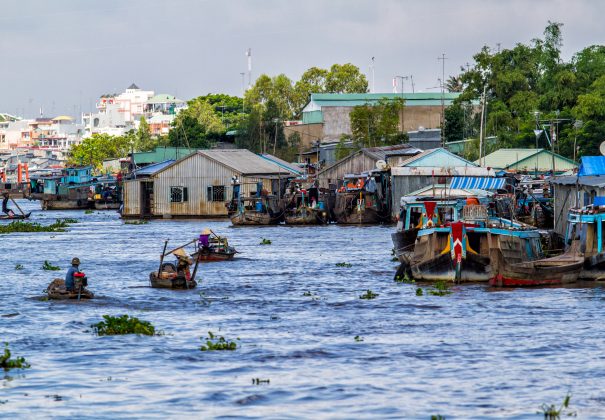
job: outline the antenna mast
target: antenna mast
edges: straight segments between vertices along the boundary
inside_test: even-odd
[[[252,57],[251,48],[248,48],[247,52],[246,50],[246,54],[248,63],[248,88],[251,88],[252,86],[252,81],[251,83],[252,78],[251,74],[252,70]]]

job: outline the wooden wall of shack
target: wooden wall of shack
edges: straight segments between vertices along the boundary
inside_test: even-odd
[[[317,178],[321,187],[328,188],[329,184],[338,184],[339,181],[342,181],[343,177],[348,174],[359,174],[365,171],[376,169],[376,165],[377,159],[371,157],[360,151],[352,155],[319,172],[318,177]]]
[[[580,181],[576,187],[576,183],[555,180],[551,184],[553,188],[554,202],[553,211],[554,209],[554,231],[561,236],[565,236],[567,221],[567,215],[570,209],[587,205],[592,204],[595,196],[605,196],[605,179],[602,183],[594,183],[594,185],[584,184]]]
[[[141,182],[153,182],[153,200],[151,212],[151,217],[227,217],[227,210],[225,203],[231,200],[233,192],[232,177],[237,176],[240,181],[240,194],[244,196],[256,191],[256,183],[262,180],[264,189],[272,193],[277,176],[270,175],[245,177],[240,173],[220,163],[199,154],[196,154],[180,161],[155,174],[148,178],[124,181],[124,202],[123,217],[137,217],[141,215]],[[171,202],[171,187],[187,187],[188,201],[178,202]],[[208,201],[208,191],[210,186],[224,186],[224,201]]]
[[[392,202],[391,206],[392,210],[392,214],[394,217],[399,213],[401,197],[410,193],[437,182],[437,179],[431,176],[421,175],[410,175],[406,176],[391,176]]]

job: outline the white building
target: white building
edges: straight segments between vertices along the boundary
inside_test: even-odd
[[[98,133],[114,135],[123,135],[128,131],[136,128],[136,123],[145,112],[145,107],[148,102],[154,95],[154,91],[148,91],[142,90],[133,83],[124,92],[117,95],[102,95],[96,105],[98,113],[86,113],[82,114],[82,121],[85,127],[86,136]]]

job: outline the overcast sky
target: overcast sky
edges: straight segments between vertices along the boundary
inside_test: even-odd
[[[247,69],[245,50],[251,47],[253,60],[252,76],[283,73],[295,80],[310,66],[328,67],[334,63],[353,63],[366,73],[371,84],[371,58],[375,56],[375,87],[377,92],[391,92],[393,75],[413,75],[417,91],[437,90],[442,65],[436,58],[446,53],[445,69],[446,77],[459,71],[483,45],[506,48],[541,36],[548,20],[563,22],[564,56],[567,60],[576,52],[589,45],[604,44],[605,28],[601,19],[605,14],[605,2],[597,0],[442,0],[400,1],[392,0],[40,0],[0,0],[0,111],[34,117],[42,106],[46,117],[61,114],[77,115],[81,109],[86,112],[101,94],[122,91],[133,82],[144,89],[173,94],[183,99],[216,92],[240,95],[242,87],[241,73]],[[404,90],[412,91],[408,81]]]

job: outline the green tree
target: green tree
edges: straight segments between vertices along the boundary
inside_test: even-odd
[[[169,139],[170,145],[175,146],[197,148],[205,148],[209,147],[211,142],[217,140],[225,131],[225,127],[216,113],[214,107],[201,96],[188,102],[188,107],[180,112],[172,123],[172,127],[169,133]]]
[[[325,83],[325,91],[332,93],[366,93],[368,90],[368,83],[364,74],[360,72],[359,68],[351,63],[341,65],[337,64],[332,65],[326,76]]]
[[[343,134],[340,138],[338,143],[336,147],[336,160],[340,160],[348,156],[353,153],[358,149],[351,145],[346,144],[351,141],[351,137]]]
[[[134,141],[134,134],[130,133],[124,136],[113,136],[106,134],[94,134],[90,137],[86,138],[79,144],[71,147],[68,159],[68,165],[92,165],[95,169],[100,169],[104,160],[109,159],[113,159],[127,156],[130,151]]]
[[[256,105],[266,106],[270,100],[276,107],[278,116],[283,120],[291,119],[294,115],[293,104],[295,102],[293,85],[290,79],[283,74],[271,78],[263,73],[256,81],[253,87],[246,92],[244,99],[247,108],[251,108]]]
[[[146,120],[145,117],[141,117],[139,128],[136,134],[136,139],[134,147],[136,151],[152,151],[157,147],[158,143],[157,139],[152,138],[149,125]]]
[[[375,105],[367,104],[354,107],[350,114],[350,119],[352,135],[355,142],[361,147],[371,147],[385,145],[399,144],[407,140],[407,134],[399,132],[399,117],[404,106],[404,100],[400,98],[394,99],[381,98]]]
[[[455,103],[445,109],[444,114],[445,123],[444,128],[444,137],[446,142],[464,140],[464,110],[461,104]]]

